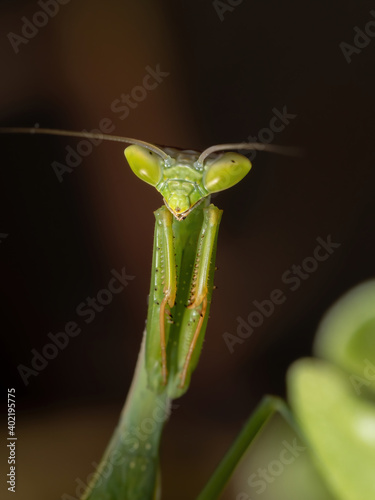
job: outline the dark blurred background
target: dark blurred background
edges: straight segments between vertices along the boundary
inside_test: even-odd
[[[306,155],[300,159],[258,152],[250,175],[240,185],[213,198],[216,205],[224,209],[218,245],[216,285],[210,320],[201,360],[188,393],[181,399],[166,429],[162,446],[164,499],[193,499],[257,403],[265,393],[285,396],[285,372],[293,360],[310,354],[315,331],[322,314],[346,289],[375,275],[374,198],[375,36],[358,39],[354,53],[345,57],[339,43],[354,44],[355,25],[362,29],[374,17],[372,1],[241,2],[192,2],[154,1],[144,2],[81,0],[60,5],[58,13],[26,39],[21,26],[42,10],[37,2],[1,1],[1,125],[50,127],[71,130],[95,129],[105,117],[111,120],[115,133],[160,144],[202,150],[210,145],[264,137],[276,110],[294,115],[280,132],[274,134],[273,144],[303,147]],[[18,448],[17,495],[22,500],[45,500],[75,493],[76,477],[84,480],[98,461],[116,423],[132,377],[146,315],[153,236],[153,211],[161,205],[160,195],[133,175],[123,158],[123,145],[102,143],[60,182],[50,164],[55,161],[65,164],[66,146],[77,147],[78,140],[61,137],[1,136],[0,254],[1,268],[1,365],[2,405],[8,387],[16,387]],[[236,334],[238,316],[245,319],[254,308],[252,302],[266,300],[277,287],[285,293],[286,301],[231,354],[223,339],[224,332]],[[36,376],[30,376],[26,387],[17,369],[20,364],[31,367],[32,348],[40,352],[48,340],[47,334],[61,332],[69,321],[76,321],[83,331]],[[113,270],[122,271],[135,277],[89,325],[75,312],[78,305],[107,286]],[[288,270],[313,254],[318,239],[328,237],[341,246],[292,292],[280,277]],[[163,73],[159,83],[127,113],[116,111],[116,101],[142,83],[150,67]],[[2,470],[8,467],[2,451]]]

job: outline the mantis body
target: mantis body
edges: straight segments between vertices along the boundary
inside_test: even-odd
[[[206,329],[212,293],[218,230],[222,212],[210,202],[210,195],[232,187],[245,177],[251,168],[251,163],[245,156],[227,150],[264,150],[286,154],[296,153],[294,149],[256,143],[226,144],[214,146],[200,153],[169,148],[162,148],[135,139],[82,132],[46,129],[2,128],[0,133],[24,133],[58,135],[107,140],[126,143],[125,156],[133,172],[142,180],[157,189],[163,197],[164,206],[155,211],[155,229],[149,302],[145,336],[132,385],[119,424],[98,469],[81,500],[145,500],[155,497],[158,487],[158,447],[164,423],[169,414],[170,402],[185,393],[189,386],[192,373],[198,362]],[[112,473],[108,475],[107,470],[110,465]],[[160,408],[163,414],[160,419]]]
[[[201,153],[170,148],[161,148],[146,142],[135,139],[82,132],[73,132],[62,130],[15,128],[2,128],[1,133],[25,133],[58,135],[109,140],[130,144],[125,150],[125,156],[132,170],[140,179],[156,188],[163,195],[164,205],[154,213],[156,218],[149,304],[146,331],[145,359],[149,388],[159,394],[167,388],[168,396],[173,399],[180,396],[187,390],[192,372],[197,365],[205,333],[212,294],[218,229],[222,212],[210,202],[210,195],[234,186],[251,170],[251,162],[244,156],[234,152],[222,152],[231,149],[254,149],[289,154],[293,149],[255,143],[224,144],[211,147]]]

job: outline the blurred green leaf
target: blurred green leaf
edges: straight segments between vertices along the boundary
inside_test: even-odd
[[[374,388],[375,378],[375,280],[360,284],[337,301],[325,315],[319,326],[314,347],[315,353],[326,360],[302,359],[293,364],[288,372],[287,379],[289,399],[294,414],[310,446],[318,468],[332,491],[341,500],[359,500],[375,498],[375,406],[371,400],[363,398]]]
[[[316,459],[316,465],[334,494],[341,500],[359,500],[375,498],[375,405],[357,396],[346,374],[340,369],[324,361],[313,359],[303,359],[293,364],[288,373],[289,400],[297,420]]]
[[[319,326],[314,346],[314,351],[316,355],[330,361],[344,369],[348,372],[364,379],[363,384],[375,390],[375,279],[358,285],[347,293],[332,306],[323,318]],[[360,384],[361,380],[353,376],[352,381]]]

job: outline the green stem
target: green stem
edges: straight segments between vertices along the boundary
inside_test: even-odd
[[[143,340],[134,376],[134,377],[118,424],[93,479],[81,500],[153,500],[159,498],[160,483],[158,451],[160,439],[164,424],[170,414],[170,401],[167,397],[166,391],[160,394],[156,394],[147,388],[147,376],[144,364],[144,338]]]
[[[223,492],[225,486],[242,457],[258,433],[272,415],[276,412],[281,413],[284,418],[294,427],[294,423],[291,419],[291,414],[285,402],[277,397],[270,396],[266,396],[257,407],[248,420],[243,429],[224,457],[206,485],[199,495],[196,500],[217,500]]]

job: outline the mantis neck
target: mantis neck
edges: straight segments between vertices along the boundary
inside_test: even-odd
[[[124,499],[131,500],[149,500],[158,498],[158,491],[160,487],[158,452],[160,439],[164,424],[170,413],[170,401],[167,397],[166,392],[158,395],[147,388],[147,378],[144,360],[144,348],[145,340],[143,339],[134,376],[118,425],[106,450],[92,481],[80,500],[102,500],[107,497],[116,500]]]

